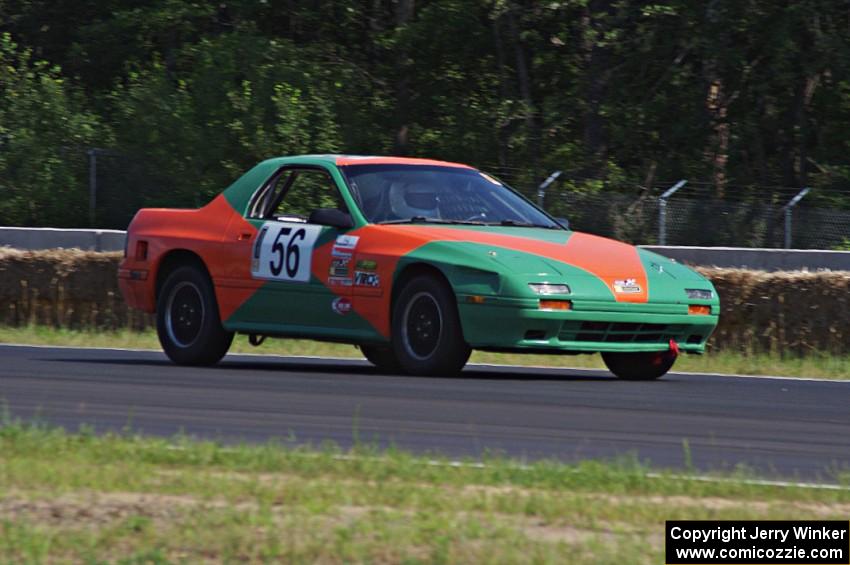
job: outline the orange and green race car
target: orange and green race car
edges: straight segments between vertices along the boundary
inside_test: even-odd
[[[571,354],[600,352],[611,371],[624,379],[655,379],[668,372],[680,351],[701,353],[718,320],[719,300],[711,283],[695,272],[666,258],[627,244],[571,230],[492,176],[461,164],[420,159],[326,155],[273,158],[257,165],[204,207],[196,210],[142,209],[128,227],[126,255],[119,269],[120,287],[130,306],[156,314],[159,339],[168,357],[180,364],[213,364],[225,355],[236,332],[245,333],[256,345],[266,337],[295,337],[357,344],[368,360],[383,370],[418,374],[453,374],[463,369],[472,349],[512,352]]]

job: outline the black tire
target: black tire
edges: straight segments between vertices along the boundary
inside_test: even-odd
[[[619,378],[623,380],[654,380],[663,376],[671,369],[677,358],[676,353],[669,351],[657,352],[619,353],[602,353],[603,360],[610,371]]]
[[[360,349],[366,359],[383,372],[394,373],[402,372],[401,366],[391,346],[372,346],[362,345]]]
[[[160,343],[168,357],[174,362],[181,365],[211,365],[217,363],[227,352],[232,342],[234,333],[225,330],[221,323],[213,286],[207,274],[197,266],[183,266],[170,273],[162,287],[157,300],[157,331]]]
[[[407,282],[399,293],[392,312],[392,343],[395,356],[404,372],[415,375],[455,375],[461,371],[471,354],[471,349],[464,340],[454,295],[445,283],[434,276],[420,275]]]

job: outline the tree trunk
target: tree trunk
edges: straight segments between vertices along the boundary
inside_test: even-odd
[[[503,38],[500,29],[500,17],[494,17],[492,25],[494,45],[495,49],[499,80],[499,99],[502,101],[508,100],[509,96],[505,74],[505,58]],[[509,137],[509,133],[510,119],[506,119],[505,116],[499,116],[495,129],[495,133],[497,140],[497,153],[498,163],[500,167],[508,167]]]
[[[711,175],[716,197],[720,199],[724,198],[728,181],[727,172],[730,132],[730,126],[727,119],[728,113],[728,101],[725,93],[722,79],[715,74],[709,85],[706,101],[706,106],[710,119],[710,137],[708,145],[705,151],[705,155],[711,166]]]
[[[527,55],[527,50],[522,37],[516,14],[518,8],[513,4],[506,14],[510,39],[513,44],[517,81],[520,95],[524,105],[524,119],[529,141],[526,162],[529,169],[534,170],[540,158],[541,148],[541,129],[532,92],[532,84]]]
[[[609,48],[598,43],[597,38],[603,34],[602,24],[597,21],[595,15],[603,12],[610,16],[614,14],[610,0],[590,0],[581,19],[584,32],[583,50],[587,78],[584,91],[586,107],[583,128],[583,139],[585,146],[586,163],[583,171],[585,175],[592,177],[598,176],[602,171],[608,155],[608,139],[606,123],[602,111],[603,102],[606,96],[611,74],[609,67],[610,63],[610,55]]]
[[[396,81],[396,124],[393,154],[398,155],[408,155],[410,151],[409,128],[411,88],[409,76],[407,71],[408,63],[408,52],[406,46],[397,49],[396,59],[398,72],[398,77]],[[414,0],[395,0],[395,22],[397,31],[407,25],[413,18],[415,7]]]
[[[704,156],[710,167],[712,180],[715,190],[715,196],[721,200],[725,195],[728,181],[727,170],[730,130],[730,126],[727,119],[729,102],[720,68],[719,56],[716,50],[724,47],[726,42],[723,33],[718,33],[713,44],[712,52],[706,55],[704,66],[704,76],[707,87],[705,102],[709,125],[709,138],[704,151]],[[707,31],[720,30],[722,23],[717,0],[711,0],[707,5],[706,9]]]

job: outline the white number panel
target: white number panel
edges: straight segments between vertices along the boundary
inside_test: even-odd
[[[313,247],[322,229],[321,226],[290,222],[278,222],[270,221],[263,224],[253,245],[251,273],[254,278],[298,282],[309,282],[311,274],[311,263]]]

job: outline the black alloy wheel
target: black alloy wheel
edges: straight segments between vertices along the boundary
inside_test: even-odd
[[[219,361],[227,352],[233,340],[233,332],[227,332],[222,326],[212,284],[207,274],[197,266],[184,266],[176,269],[169,274],[159,294],[157,302],[157,333],[164,351],[173,362],[183,365],[211,365]]]
[[[454,375],[460,372],[470,356],[471,349],[464,340],[455,298],[447,284],[436,276],[420,275],[408,281],[400,291],[392,312],[392,345],[395,356],[404,372],[415,375]]]

